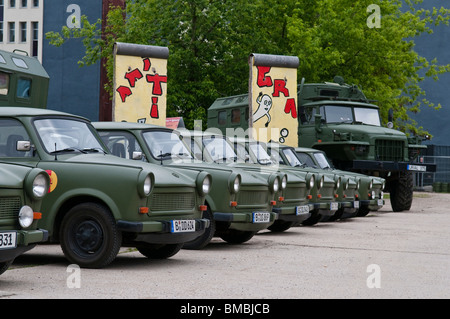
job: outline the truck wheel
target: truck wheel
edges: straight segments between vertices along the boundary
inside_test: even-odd
[[[220,236],[223,240],[230,244],[240,244],[248,241],[257,233],[254,231],[242,231],[233,229],[229,229],[224,233]]]
[[[121,246],[122,234],[117,229],[115,220],[106,207],[95,203],[82,203],[71,208],[63,219],[60,230],[60,239],[62,249],[67,259],[71,262],[77,264],[81,267],[92,268],[100,268],[104,267],[113,261],[117,255]]]
[[[207,210],[203,212],[202,217],[202,218],[207,219],[210,221],[210,227],[206,228],[204,233],[200,236],[194,240],[186,243],[184,243],[183,248],[186,249],[196,250],[204,248],[207,244],[209,244],[215,233],[216,229],[216,224],[213,218],[213,215],[208,205]]]
[[[367,215],[370,211],[368,207],[366,206],[359,208],[356,216],[359,217],[363,217]]]
[[[0,275],[6,271],[10,266],[12,264],[13,260],[9,261],[8,261],[0,263]]]
[[[413,196],[413,177],[411,172],[401,172],[398,180],[393,182],[390,186],[390,196],[391,206],[394,212],[400,212],[406,210],[410,210],[412,204]]]
[[[272,225],[268,227],[269,230],[273,232],[282,232],[292,227],[295,223],[295,222],[286,221],[276,220]]]
[[[173,256],[180,251],[183,246],[183,243],[179,244],[150,244],[144,243],[137,246],[138,251],[142,254],[148,258],[153,259],[165,259]]]

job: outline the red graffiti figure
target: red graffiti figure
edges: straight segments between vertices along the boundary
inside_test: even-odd
[[[272,82],[272,80],[270,76],[266,76],[266,74],[270,72],[271,67],[258,66],[257,68],[258,72],[257,79],[257,84],[259,87],[263,87],[265,86],[269,87],[273,85]]]
[[[152,75],[148,75],[146,76],[147,82],[152,83],[153,83],[153,87],[152,92],[153,95],[162,95],[162,92],[161,83],[167,83],[167,76],[161,76],[156,73],[157,74]]]
[[[131,87],[135,87],[135,84],[137,80],[142,78],[143,76],[139,69],[134,69],[134,70],[129,72],[125,74],[125,77],[128,81]]]

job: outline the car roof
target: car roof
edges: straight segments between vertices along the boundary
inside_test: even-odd
[[[88,119],[82,116],[64,112],[54,110],[38,108],[28,107],[14,107],[2,106],[0,109],[0,115],[3,116],[12,116],[10,117],[27,116],[69,116],[74,117],[88,121]]]

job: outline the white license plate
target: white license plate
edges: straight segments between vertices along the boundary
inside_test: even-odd
[[[408,165],[407,168],[408,170],[415,171],[419,171],[426,172],[426,166],[416,165]]]
[[[354,208],[359,208],[359,201],[354,201]]]
[[[339,203],[337,202],[331,202],[330,205],[330,210],[338,210],[339,207]]]
[[[296,206],[296,215],[307,213],[309,213],[309,207],[308,205],[304,205],[302,206]]]
[[[194,232],[195,230],[195,220],[172,220],[171,223],[171,232],[173,233],[190,232]]]
[[[17,244],[17,233],[15,232],[0,232],[0,250],[3,249],[5,249],[16,248]]]
[[[270,222],[270,213],[264,212],[253,212],[253,223],[265,223]]]
[[[378,204],[377,202],[378,206],[383,206],[383,199],[378,199]]]

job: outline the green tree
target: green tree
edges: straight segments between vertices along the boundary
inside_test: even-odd
[[[248,90],[248,57],[250,53],[294,55],[300,58],[299,80],[303,77],[309,82],[332,80],[335,75],[342,75],[348,83],[356,84],[362,87],[367,97],[378,101],[383,119],[387,118],[388,109],[392,108],[397,119],[396,126],[404,131],[410,131],[417,135],[427,133],[408,117],[411,112],[419,112],[421,106],[440,107],[432,105],[425,97],[419,83],[426,77],[437,79],[439,75],[450,70],[450,65],[439,65],[436,60],[429,61],[414,51],[414,38],[424,33],[431,33],[433,25],[448,24],[449,10],[442,8],[429,11],[418,9],[423,1],[339,0],[255,0],[251,2],[243,0],[226,1],[204,0],[136,0],[127,2],[126,9],[112,8],[108,15],[107,25],[102,33],[100,20],[92,24],[82,16],[82,27],[78,29],[63,28],[60,32],[53,32],[46,34],[53,44],[60,45],[72,37],[82,37],[87,52],[80,64],[93,64],[102,57],[107,58],[109,78],[112,79],[112,46],[115,41],[164,46],[168,46],[170,53],[168,64],[168,116],[182,115],[188,127],[192,127],[195,119],[206,120],[206,110],[217,97],[240,94]],[[381,13],[380,27],[369,28],[372,12],[368,8],[371,4],[378,5]]]

